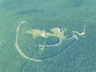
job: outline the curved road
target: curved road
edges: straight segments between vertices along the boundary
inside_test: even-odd
[[[63,51],[63,50],[67,48],[71,45],[77,40],[75,39],[69,44],[61,50],[55,54],[51,56],[45,58],[41,58],[35,59],[36,58],[31,58],[25,55],[20,48],[18,44],[18,38],[19,32],[21,25],[26,23],[28,22],[24,21],[22,22],[17,26],[16,39],[15,44],[16,48],[20,54],[22,56],[27,59],[34,61],[40,61],[44,60],[49,59],[57,55]],[[41,47],[46,47],[57,46],[61,44],[62,43],[62,39],[59,35],[58,38],[59,36],[59,42],[57,44],[49,45],[38,45]]]
[[[38,59],[46,60],[52,58],[56,56],[62,52],[67,48],[71,46],[76,40],[75,38],[72,42],[65,47],[55,54],[52,55],[47,57],[39,58]]]
[[[20,54],[22,56],[27,59],[34,61],[43,61],[40,59],[31,58],[25,55],[20,48],[18,44],[18,36],[20,28],[21,25],[26,23],[26,21],[24,21],[20,23],[17,27],[16,38],[16,40],[15,44],[16,48]]]

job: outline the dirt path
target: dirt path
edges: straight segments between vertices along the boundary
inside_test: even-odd
[[[24,21],[20,23],[17,27],[16,37],[15,46],[18,51],[20,54],[22,56],[27,59],[34,61],[41,61],[43,60],[32,58],[31,58],[25,55],[20,48],[18,44],[18,36],[21,25],[26,23],[26,21]]]
[[[49,45],[39,45],[39,47],[50,47],[59,46],[62,42],[63,39],[62,38],[60,35],[61,33],[57,36],[59,38],[59,42],[55,44]]]

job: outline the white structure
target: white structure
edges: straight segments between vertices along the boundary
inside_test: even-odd
[[[76,31],[72,31],[72,32],[77,34],[81,36],[85,36],[85,24],[84,27],[83,32],[80,33]]]
[[[81,36],[85,36],[85,24],[84,27],[83,32],[79,35]]]
[[[45,29],[42,35],[43,37],[47,37],[48,36],[45,31]]]
[[[56,30],[59,32],[60,32],[60,29],[58,28],[53,28]]]

